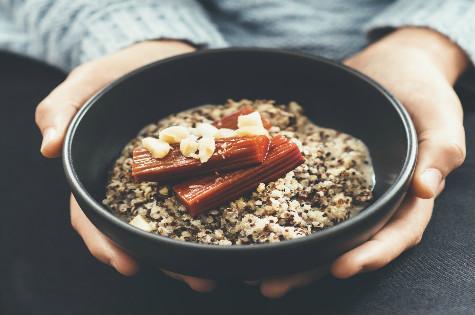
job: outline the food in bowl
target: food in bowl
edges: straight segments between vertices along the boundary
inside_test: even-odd
[[[146,127],[126,145],[113,167],[103,203],[122,219],[143,230],[179,240],[218,245],[243,245],[282,241],[302,237],[339,223],[358,213],[372,198],[374,174],[368,149],[359,139],[332,129],[319,127],[309,120],[297,103],[281,104],[268,100],[244,101],[230,101],[222,105],[205,105],[171,115]],[[239,138],[238,150],[226,149],[233,146]],[[240,150],[247,150],[245,154],[238,154]]]

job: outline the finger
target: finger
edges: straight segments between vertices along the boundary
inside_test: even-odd
[[[293,289],[307,285],[318,279],[322,277],[328,273],[328,268],[329,267],[326,266],[310,271],[286,276],[267,279],[263,280],[260,286],[260,290],[262,295],[269,298],[279,298],[283,296]]]
[[[352,250],[339,257],[331,266],[331,273],[338,278],[347,278],[361,272],[369,271],[378,269],[386,265],[397,257],[403,252],[419,243],[423,233],[431,217],[433,205],[433,199],[423,199],[412,196],[407,199],[398,212],[385,227],[376,234],[368,241]]]
[[[132,258],[101,233],[89,220],[80,208],[75,199],[71,196],[70,205],[71,203],[71,222],[73,227],[79,234],[85,243],[91,254],[100,261],[113,267],[120,273],[127,276],[135,274],[138,270],[138,265],[133,258]]]
[[[215,289],[216,288],[216,284],[215,282],[211,280],[193,277],[175,273],[170,271],[164,270],[162,270],[164,273],[173,278],[180,281],[184,282],[193,290],[199,292],[209,292]]]
[[[43,139],[41,147],[41,153],[46,157],[57,157],[60,153],[67,127],[74,116],[83,104],[107,83],[106,77],[93,74],[89,68],[78,68],[69,75],[66,80],[54,89],[38,106],[36,110],[35,117],[36,123],[42,133]]]
[[[453,89],[446,81],[439,80],[439,88],[429,90],[421,86],[414,90],[411,98],[403,101],[405,106],[411,114],[418,133],[419,146],[418,159],[412,185],[413,191],[419,198],[433,198],[437,193],[438,188],[443,179],[453,170],[462,164],[464,160],[466,151],[465,144],[465,134],[463,126],[463,112],[460,101]]]
[[[194,47],[182,42],[162,40],[158,41],[142,42],[107,56],[80,66],[70,73],[66,80],[54,90],[38,105],[36,113],[36,122],[43,136],[41,151],[44,156],[49,157],[59,156],[67,127],[77,111],[84,103],[108,83],[134,69],[154,61],[182,53],[194,51]]]
[[[433,198],[438,193],[438,189],[444,179],[451,171],[460,166],[464,162],[466,152],[463,125],[453,126],[450,132],[443,128],[426,130],[419,135],[419,156],[413,180],[413,190],[418,197],[425,198]]]
[[[439,186],[437,192],[436,196],[438,196],[445,188],[446,181],[444,179]]]

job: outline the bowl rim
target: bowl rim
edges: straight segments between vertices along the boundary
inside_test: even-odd
[[[351,227],[356,226],[369,219],[374,215],[399,192],[403,189],[412,177],[416,162],[418,146],[416,131],[409,114],[399,101],[388,91],[375,81],[364,74],[343,64],[317,55],[281,49],[268,48],[240,47],[238,48],[226,48],[202,50],[171,57],[156,61],[136,69],[115,80],[93,95],[75,115],[67,130],[62,151],[63,168],[68,182],[74,194],[79,195],[96,214],[109,221],[120,228],[139,237],[144,237],[151,241],[162,242],[170,246],[175,246],[214,251],[252,252],[257,251],[282,249],[288,247],[303,245],[318,240],[322,241]],[[120,219],[90,195],[79,179],[74,167],[71,152],[75,133],[82,119],[93,105],[104,95],[121,83],[150,68],[173,62],[191,58],[198,58],[203,55],[230,54],[235,53],[280,55],[324,63],[340,69],[370,85],[387,98],[396,111],[400,118],[404,128],[407,145],[403,166],[392,185],[376,200],[357,215],[336,225],[300,238],[279,242],[248,245],[220,245],[206,244],[177,240],[141,230]]]

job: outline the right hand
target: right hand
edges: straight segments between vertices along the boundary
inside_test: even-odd
[[[43,137],[41,152],[45,157],[52,158],[60,155],[66,131],[71,120],[88,99],[112,81],[137,68],[155,61],[176,55],[194,51],[193,47],[179,41],[148,41],[134,45],[115,53],[79,66],[70,73],[64,82],[54,89],[37,107],[35,118]],[[90,221],[79,207],[76,201],[71,196],[71,221],[72,225],[82,238],[92,255],[102,262],[114,267],[117,271],[124,275],[134,275],[138,270],[138,263],[98,230]],[[193,289],[201,292],[208,291],[214,288],[214,282],[164,271],[168,275],[186,283]]]

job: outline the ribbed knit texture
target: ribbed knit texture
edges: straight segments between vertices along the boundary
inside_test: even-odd
[[[432,0],[399,0],[389,6],[368,23],[365,26],[365,31],[377,38],[379,32],[383,32],[388,28],[396,28],[404,26],[412,26],[427,27],[446,35],[454,42],[464,49],[473,62],[475,61],[475,1],[455,0],[446,1]]]
[[[85,62],[116,51],[137,42],[153,39],[170,38],[190,41],[197,46],[222,47],[227,45],[199,3],[193,0],[0,0],[0,47],[41,59],[67,70]]]
[[[47,0],[0,0],[0,48],[28,55],[43,60],[67,70],[87,61],[103,56],[140,41],[167,38],[185,40],[195,45],[207,47],[242,46],[260,46],[293,49],[319,54],[338,61],[364,48],[378,34],[390,28],[412,25],[432,28],[446,35],[461,47],[474,62],[475,58],[475,0],[250,0]]]

